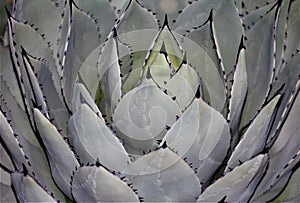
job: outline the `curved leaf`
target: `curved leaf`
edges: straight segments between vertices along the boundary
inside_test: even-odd
[[[56,183],[65,194],[70,198],[72,198],[70,188],[70,184],[72,173],[79,164],[76,159],[73,153],[69,147],[65,142],[62,137],[59,133],[54,125],[50,123],[50,121],[46,119],[40,111],[34,108],[34,117],[38,131],[46,148],[45,150],[49,161],[52,176]]]
[[[131,188],[118,178],[106,170],[102,167],[90,166],[86,166],[84,167],[80,167],[75,173],[72,184],[72,192],[74,197],[76,201],[81,202],[139,202],[137,195],[133,192]]]
[[[198,88],[200,84],[200,79],[196,71],[188,65],[187,64],[183,64],[175,75],[169,80],[165,86],[166,91],[167,89],[167,94],[171,96],[171,97],[175,96],[176,97],[176,101],[178,102],[181,109],[182,110],[186,109],[190,103],[191,103],[194,98]]]
[[[106,167],[110,169],[110,170],[119,171],[125,168],[129,162],[129,158],[127,153],[118,139],[105,124],[105,122],[101,119],[85,104],[81,104],[79,108],[70,119],[68,127],[69,133],[69,137],[71,145],[73,146],[76,153],[79,157],[82,163],[86,164],[89,163],[96,163],[97,160]]]
[[[269,152],[270,156],[270,163],[269,168],[266,173],[264,177],[258,187],[252,199],[260,201],[269,200],[276,196],[278,194],[273,190],[279,190],[284,188],[292,171],[293,166],[298,162],[296,160],[300,158],[299,153],[299,140],[300,128],[299,124],[300,120],[299,113],[300,115],[300,94],[298,93],[288,117],[283,126],[280,132],[278,137],[271,148]],[[280,184],[279,189],[276,185],[277,183]],[[284,175],[286,176],[282,179],[280,178]]]
[[[57,92],[60,92],[60,81],[58,71],[52,54],[49,48],[45,39],[41,35],[36,32],[36,30],[28,25],[19,22],[10,16],[8,26],[9,24],[9,34],[11,50],[16,59],[15,63],[17,64],[18,57],[17,57],[16,53],[19,54],[21,53],[21,45],[26,51],[26,52],[38,58],[41,58],[46,60],[49,66],[49,69],[52,75],[53,82]],[[15,42],[17,44],[14,46]]]
[[[275,108],[280,97],[280,95],[278,95],[264,107],[254,120],[247,130],[243,135],[242,139],[240,140],[238,144],[235,148],[227,164],[227,168],[226,168],[225,172],[228,172],[231,168],[231,170],[237,166],[238,166],[240,162],[244,162],[250,159],[255,156],[263,150],[267,141],[268,135],[268,131],[270,127],[272,120],[272,116],[274,113]]]
[[[293,174],[284,190],[274,201],[275,202],[296,202],[300,201],[300,189],[299,185],[300,179],[300,168],[298,168]]]
[[[89,93],[83,84],[79,83],[76,83],[74,86],[72,104],[72,109],[74,112],[78,111],[82,103],[83,104],[87,104],[104,122],[104,120],[102,117],[101,113],[98,108],[94,101],[91,97]]]
[[[98,61],[102,48],[102,46],[100,46],[94,50],[85,60],[79,70],[79,77],[85,85],[91,95],[92,98],[96,98],[96,94],[100,79],[98,73],[98,69],[97,65]]]
[[[147,151],[152,148],[152,149],[157,145],[156,141],[162,138],[166,131],[166,126],[170,126],[176,121],[176,115],[180,115],[180,110],[177,104],[167,95],[162,92],[153,81],[152,79],[144,79],[141,84],[126,94],[125,95],[118,104],[113,116],[114,123],[120,132],[121,138],[125,140],[125,144],[139,151]]]
[[[52,1],[46,0],[41,2],[38,0],[25,1],[23,0],[17,0],[15,4],[15,18],[22,22],[26,22],[34,27],[38,28],[37,32],[44,36],[45,40],[50,43],[49,45],[51,49],[57,53],[58,47],[57,41],[59,37],[59,27],[61,20],[61,16],[59,10]],[[47,16],[47,18],[44,17]]]
[[[34,179],[29,176],[24,176],[22,173],[16,172],[14,173],[13,173],[11,178],[14,189],[16,192],[19,201],[22,202],[51,202],[55,203],[56,202],[54,198],[49,195]]]
[[[0,161],[1,167],[8,169],[10,171],[15,171],[15,167],[13,162],[13,158],[10,156],[9,151],[10,150],[5,149],[5,144],[1,144],[4,142],[1,140],[2,138],[2,136],[1,136],[0,149],[0,155],[1,153]],[[1,133],[0,134],[1,135]]]
[[[63,68],[63,72],[62,83],[64,95],[68,105],[71,107],[71,101],[73,93],[73,87],[77,78],[80,68],[88,56],[100,45],[99,34],[96,27],[95,23],[92,18],[77,8],[73,1],[70,1],[70,6],[71,10],[70,15],[70,34],[68,37],[68,42],[66,52],[64,53],[65,57],[65,63],[62,64]]]
[[[243,32],[242,23],[237,10],[232,0],[225,1],[213,0],[203,0],[201,1],[195,1],[188,5],[182,12],[178,17],[174,26],[174,31],[179,33],[184,34],[187,30],[190,31],[194,28],[204,24],[208,18],[210,14],[211,10],[213,10],[213,21],[214,35],[220,59],[222,59],[224,71],[228,74],[232,70],[235,63],[236,58],[235,57],[238,52],[239,46],[236,42],[240,40]],[[229,24],[226,22],[232,22]],[[229,50],[228,47],[232,47]]]
[[[38,83],[40,84],[48,109],[49,116],[52,120],[54,118],[53,123],[58,129],[62,130],[61,135],[62,133],[65,138],[67,134],[66,124],[69,118],[69,113],[61,97],[61,93],[56,91],[54,84],[54,82],[52,78],[52,74],[49,70],[49,64],[43,60],[34,58],[30,56],[28,56],[29,60],[33,67],[36,75],[37,75]],[[57,99],[52,99],[55,98]]]
[[[23,168],[22,163],[27,163],[26,159],[25,161],[24,153],[21,149],[18,144],[19,144],[17,140],[14,135],[14,133],[12,129],[7,120],[3,114],[1,110],[0,112],[0,116],[1,124],[0,126],[1,144],[5,144],[9,151],[8,153],[11,155],[11,162],[12,160],[15,167],[16,165],[16,169],[20,170]],[[2,160],[2,155],[1,158]]]
[[[138,195],[142,197],[144,201],[153,201],[164,202],[168,201],[175,202],[189,202],[194,201],[199,195],[201,191],[201,186],[197,177],[189,166],[178,156],[173,152],[167,148],[163,149],[162,148],[141,157],[131,164],[123,173],[128,178],[128,182],[132,183],[132,187],[137,188]]]
[[[114,11],[110,2],[106,0],[75,0],[75,1],[79,8],[83,9],[83,11],[90,15],[94,20],[96,24],[99,28],[100,36],[101,34],[100,39],[101,43],[103,43],[114,26],[116,17]]]
[[[3,202],[15,202],[17,201],[14,193],[12,189],[12,186],[10,174],[5,171],[1,168],[0,169],[0,188],[1,194],[0,201]]]
[[[257,112],[262,106],[266,98],[272,78],[272,68],[274,47],[273,46],[273,29],[274,17],[276,14],[276,9],[273,8],[266,16],[262,19],[246,34],[247,40],[245,40],[245,46],[246,48],[245,53],[246,65],[247,77],[248,89],[246,102],[243,111],[240,127],[244,127],[257,113]],[[261,43],[256,43],[258,41]]]
[[[22,108],[20,107],[10,91],[5,91],[7,92],[2,92],[3,100],[6,106],[2,106],[3,103],[1,101],[1,108],[6,107],[7,110],[6,115],[12,120],[11,125],[13,131],[16,136],[18,142],[18,146],[16,149],[20,148],[24,153],[24,158],[26,154],[27,159],[24,166],[31,165],[27,169],[31,175],[34,175],[37,180],[43,185],[47,188],[47,190],[54,193],[54,195],[57,199],[64,200],[65,198],[59,190],[53,181],[47,159],[43,150],[37,138],[36,139],[35,133],[31,127],[28,117]],[[5,83],[1,83],[1,88],[8,88]]]
[[[246,98],[247,90],[248,86],[246,69],[245,56],[245,50],[241,48],[239,55],[238,62],[236,66],[236,70],[234,74],[233,83],[231,93],[231,98],[229,102],[229,111],[228,118],[230,122],[230,127],[233,135],[238,129],[239,124],[241,116],[241,112]]]
[[[143,7],[144,7],[149,11],[150,11],[155,14],[155,16],[157,19],[159,25],[161,26],[164,20],[166,14],[168,15],[169,23],[170,27],[172,27],[176,20],[175,20],[181,12],[186,6],[187,5],[187,1],[169,0],[164,0],[160,1],[154,0],[139,0],[139,1]]]
[[[254,158],[248,161],[237,167],[232,171],[228,173],[223,177],[219,179],[205,190],[200,196],[196,202],[216,202],[222,200],[226,202],[244,202],[248,201],[255,189],[257,184],[260,179],[264,174],[264,173],[268,158],[267,155],[259,155]]]
[[[235,64],[236,60],[236,56],[240,46],[236,43],[241,39],[243,32],[242,25],[242,21],[238,14],[237,8],[235,6],[232,0],[226,1],[216,1],[217,4],[213,11],[214,15],[213,16],[212,26],[218,54],[222,62],[221,64],[226,75],[231,72]]]
[[[102,51],[102,53],[99,60],[100,62],[98,65],[98,69],[100,80],[101,87],[103,92],[103,96],[106,102],[111,108],[111,112],[113,112],[122,95],[121,90],[121,88],[120,67],[118,63],[118,59],[116,43],[114,39],[111,39],[106,42]]]
[[[219,73],[216,64],[212,60],[208,54],[199,45],[188,38],[184,38],[184,40],[179,42],[181,46],[186,52],[187,60],[195,69],[199,74],[202,80],[208,91],[208,95],[204,95],[204,100],[208,103],[214,108],[221,112],[223,110],[226,98],[225,82]],[[180,36],[175,34],[176,39],[180,39]]]
[[[148,12],[145,8],[141,7],[139,3],[135,0],[131,0],[129,4],[119,20],[120,21],[117,26],[117,30],[118,34],[122,34],[137,30],[144,29],[157,29],[157,22],[155,18],[152,13]]]
[[[221,114],[209,106],[200,98],[196,98],[193,102],[174,125],[171,128],[167,133],[162,142],[166,141],[167,145],[168,146],[176,151],[181,157],[185,157],[186,161],[191,164],[200,181],[204,183],[210,180],[210,179],[216,170],[221,164],[225,157],[230,144],[230,133],[228,125],[226,121]]]

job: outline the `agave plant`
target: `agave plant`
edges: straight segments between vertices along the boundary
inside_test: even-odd
[[[7,11],[7,28],[1,51],[1,129],[1,202],[54,202],[58,201],[91,202],[136,202],[140,201],[179,202],[233,202],[300,201],[299,177],[300,147],[300,92],[300,0],[234,0],[93,0],[15,0],[11,12]]]

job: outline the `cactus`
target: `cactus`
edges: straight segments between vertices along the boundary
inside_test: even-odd
[[[7,10],[7,25],[1,48],[1,101],[0,105],[1,129],[1,202],[106,202],[155,202],[235,202],[300,201],[299,180],[300,136],[300,98],[299,94],[300,82],[300,0],[272,0],[268,1],[252,0],[90,0],[15,0],[11,11]]]

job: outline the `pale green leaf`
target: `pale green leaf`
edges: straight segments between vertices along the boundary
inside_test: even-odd
[[[11,179],[10,174],[5,171],[1,168],[0,169],[0,191],[1,195],[0,200],[2,202],[16,202],[16,198],[12,189],[11,184]]]
[[[55,203],[56,202],[54,198],[49,195],[42,187],[42,186],[37,183],[33,178],[28,175],[25,175],[21,173],[17,172],[16,172],[11,175],[12,184],[16,193],[17,197],[20,202],[51,202]]]
[[[144,8],[140,6],[138,2],[136,0],[132,0],[120,18],[120,22],[117,26],[117,30],[118,34],[122,34],[137,30],[144,29],[155,29],[159,26],[157,26],[157,22],[154,16]]]
[[[79,168],[75,173],[73,182],[72,183],[72,192],[74,197],[76,201],[81,202],[140,202],[137,196],[132,190],[129,186],[127,186],[125,182],[121,181],[117,176],[115,176],[102,167],[90,166],[85,166]]]
[[[285,185],[292,171],[293,166],[297,163],[300,157],[299,154],[299,143],[300,125],[299,127],[300,119],[299,115],[300,113],[300,95],[299,93],[293,104],[290,112],[280,132],[278,137],[270,149],[269,153],[270,155],[270,162],[268,170],[257,189],[255,195],[253,196],[253,200],[261,201],[270,200],[278,194],[273,190],[281,190]]]
[[[194,98],[198,88],[200,84],[200,79],[196,71],[187,64],[182,64],[182,65],[176,74],[169,80],[165,86],[165,88],[167,92],[171,97],[175,96],[176,100],[179,104],[181,110],[183,110],[187,108]]]
[[[103,92],[103,96],[106,102],[111,108],[111,112],[113,112],[122,95],[121,90],[121,89],[120,67],[118,63],[117,46],[115,40],[116,39],[112,39],[106,42],[99,60],[98,68],[100,80],[101,87]]]
[[[180,43],[182,47],[186,52],[187,59],[188,63],[192,65],[199,74],[201,78],[203,83],[207,89],[208,95],[204,96],[204,100],[217,110],[221,112],[223,110],[226,98],[226,94],[225,85],[224,81],[219,72],[215,62],[211,59],[209,55],[199,45],[188,38],[184,38]],[[180,39],[180,36],[175,34],[176,38]]]
[[[265,106],[253,121],[244,134],[238,144],[235,148],[227,164],[227,168],[226,168],[225,172],[228,172],[231,168],[231,170],[237,166],[238,166],[240,162],[244,162],[249,160],[255,156],[263,150],[268,138],[268,131],[270,127],[272,120],[272,116],[274,113],[275,108],[280,97],[280,95],[277,96]]]
[[[77,8],[74,2],[70,2],[71,4],[71,12],[70,19],[71,17],[70,31],[67,47],[65,55],[65,63],[63,63],[63,72],[62,83],[64,95],[68,105],[71,107],[71,101],[73,93],[73,87],[75,83],[80,69],[82,65],[86,59],[100,44],[99,34],[96,27],[95,23],[92,18]]]
[[[200,196],[196,202],[217,202],[222,200],[226,202],[247,202],[251,196],[255,189],[260,179],[264,174],[265,169],[267,162],[268,156],[261,154],[248,161],[237,167],[232,171],[228,173],[223,177],[219,179],[206,189]]]
[[[125,144],[141,152],[143,150],[147,151],[151,148],[157,146],[157,140],[162,138],[166,131],[166,126],[170,126],[176,121],[176,116],[181,114],[179,107],[171,98],[158,88],[152,79],[147,79],[145,78],[140,85],[135,88],[126,94],[125,95],[118,104],[116,109],[113,115],[113,119],[117,128],[120,133],[120,138],[125,139]]]
[[[186,158],[187,162],[192,164],[192,167],[201,182],[205,183],[210,180],[210,179],[214,173],[221,164],[225,157],[230,144],[230,136],[229,127],[226,121],[221,114],[208,105],[200,98],[196,98],[193,102],[174,125],[171,128],[167,133],[162,142],[166,141],[167,145],[168,146],[176,151],[182,157]]]
[[[141,157],[131,164],[123,173],[134,188],[137,188],[139,196],[143,197],[144,201],[173,202],[189,202],[194,201],[199,195],[201,191],[201,186],[197,177],[189,166],[177,155],[168,148],[164,149],[161,148]]]
[[[7,147],[9,151],[7,152],[11,155],[10,158],[12,162],[13,160],[13,165],[12,167],[16,166],[16,169],[21,170],[23,166],[22,167],[22,163],[25,163],[26,165],[26,161],[24,157],[24,153],[20,147],[17,145],[19,144],[17,140],[14,136],[14,133],[12,129],[7,120],[3,114],[1,110],[0,113],[1,126],[0,128],[1,142],[2,140],[6,147]],[[1,153],[1,159],[4,158]]]
[[[38,109],[34,109],[34,116],[37,128],[41,137],[42,141],[46,148],[46,151],[50,166],[53,179],[60,188],[68,197],[72,199],[70,188],[71,188],[70,184],[72,173],[79,164],[76,159],[73,153],[67,144],[63,139],[63,138],[59,133],[54,125],[48,120],[44,116]]]
[[[228,118],[230,122],[230,127],[232,131],[233,135],[238,129],[239,123],[240,121],[242,108],[245,100],[246,99],[247,89],[247,83],[248,85],[247,78],[246,68],[245,57],[245,50],[241,48],[239,55],[238,61],[234,75],[232,88],[231,93],[231,98],[229,102],[229,111]]]
[[[104,121],[97,116],[86,104],[82,104],[74,114],[71,118],[68,125],[69,133],[70,144],[73,146],[76,153],[79,157],[82,163],[86,164],[89,163],[96,163],[97,160],[106,167],[110,169],[110,170],[119,171],[125,168],[130,160],[127,153],[118,139],[106,125]]]
[[[272,78],[273,53],[274,49],[273,44],[273,29],[274,17],[276,13],[276,9],[273,8],[270,12],[253,27],[250,31],[246,33],[245,48],[246,46],[245,54],[247,77],[248,89],[247,94],[247,98],[244,106],[242,115],[240,128],[244,127],[257,114],[257,110],[259,110],[262,106],[268,93]],[[255,43],[259,41],[261,43]]]

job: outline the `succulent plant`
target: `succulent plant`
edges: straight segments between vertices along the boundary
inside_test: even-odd
[[[300,98],[299,94],[300,80],[300,0],[193,0],[43,0],[15,0],[12,11],[7,11],[7,28],[1,48],[1,101],[0,105],[1,129],[1,202],[54,202],[58,201],[91,202],[136,202],[140,201],[179,202],[235,202],[300,201],[299,179],[300,175]]]

